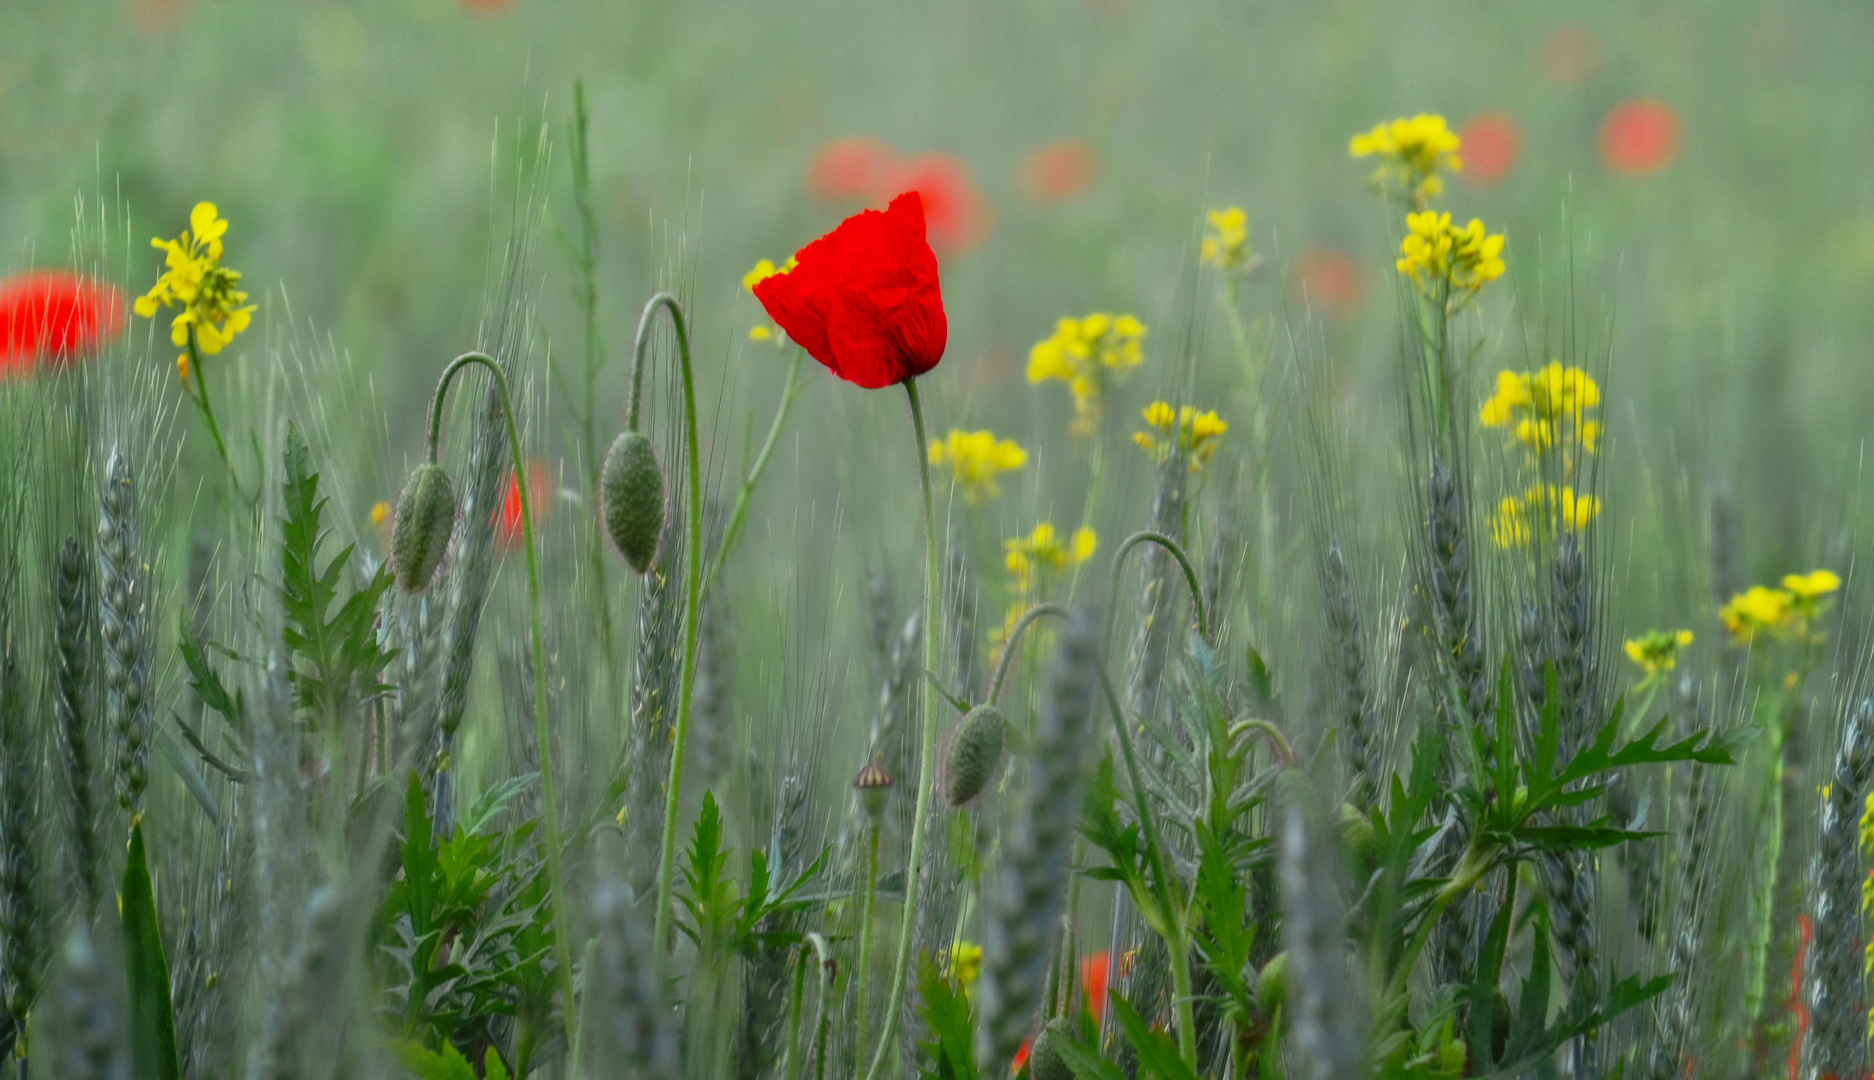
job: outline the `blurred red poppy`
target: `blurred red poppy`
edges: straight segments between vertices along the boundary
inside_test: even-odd
[[[842,202],[870,197],[880,187],[897,157],[890,146],[879,140],[867,137],[847,137],[828,142],[814,156],[807,169],[806,186],[811,195],[823,201]]]
[[[521,498],[517,474],[510,468],[506,473],[501,501],[495,512],[494,523],[498,550],[506,552],[518,547],[524,538],[522,523]],[[548,502],[546,494],[549,482],[547,471],[538,462],[528,461],[529,502],[535,529],[539,529]]]
[[[938,365],[948,341],[936,259],[927,241],[923,198],[914,190],[895,197],[886,211],[863,210],[795,254],[795,268],[766,277],[753,286],[755,296],[786,335],[837,376],[862,387],[876,389],[905,381]]]
[[[1099,179],[1100,161],[1096,150],[1083,140],[1068,138],[1046,143],[1027,156],[1020,169],[1020,184],[1033,199],[1044,203],[1063,201],[1091,190]]]
[[[1601,58],[1600,42],[1592,30],[1578,25],[1556,26],[1544,39],[1540,51],[1540,65],[1547,78],[1556,85],[1565,89],[1576,89],[1585,85],[1599,69]]]
[[[1514,120],[1508,112],[1499,110],[1479,114],[1465,123],[1460,130],[1464,168],[1460,175],[1473,185],[1487,187],[1499,183],[1515,164],[1520,150],[1520,133]]]
[[[887,171],[883,193],[913,191],[920,195],[930,243],[937,250],[947,254],[955,254],[969,249],[986,237],[990,224],[988,207],[978,191],[965,165],[951,154],[930,153],[901,160]]]
[[[63,365],[94,351],[122,325],[123,301],[117,290],[74,273],[62,271],[28,271],[0,281],[0,373],[26,373],[43,359]]]
[[[1290,287],[1304,302],[1336,319],[1345,320],[1357,312],[1364,300],[1364,289],[1359,266],[1350,256],[1332,246],[1316,245],[1302,248],[1290,266]]]
[[[1617,174],[1633,176],[1655,172],[1666,167],[1676,156],[1679,137],[1678,117],[1670,106],[1656,99],[1636,98],[1621,103],[1607,114],[1600,129],[1599,146],[1602,159],[1608,169]]]
[[[513,0],[459,0],[460,6],[467,12],[477,15],[493,15],[510,8],[513,4]]]
[[[1013,1058],[1010,1068],[1010,1073],[1019,1073],[1028,1061],[1032,1048],[1032,1037],[1024,1041]]]
[[[1085,955],[1081,961],[1081,976],[1086,1008],[1097,1016],[1103,1012],[1106,999],[1110,969],[1110,951],[1103,950]]]
[[[150,36],[163,35],[174,29],[186,13],[186,0],[131,0],[131,19],[139,31]]]

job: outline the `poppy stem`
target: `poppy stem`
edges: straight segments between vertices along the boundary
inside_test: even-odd
[[[894,1039],[905,995],[916,919],[929,804],[934,782],[936,708],[929,680],[921,680],[920,702],[921,716],[919,776],[904,883],[904,899],[892,986],[877,1047],[864,1080],[878,1080]],[[914,449],[919,471],[923,501],[925,532],[925,585],[922,640],[924,669],[933,670],[935,665],[935,607],[938,588],[938,560],[933,498],[924,417],[915,377],[904,379],[913,425]]]
[[[680,672],[678,706],[667,786],[657,885],[654,950],[660,969],[669,948],[674,879],[673,870],[683,770],[690,724],[698,642],[702,570],[702,524],[700,456],[696,400],[687,327],[679,301],[669,292],[660,292],[647,301],[639,322],[634,362],[630,427],[636,428],[643,347],[658,308],[667,309],[675,329],[682,379],[687,467],[687,526],[685,548],[685,602],[683,610],[683,654]]]
[[[1102,651],[1109,641],[1116,618],[1118,588],[1126,557],[1135,548],[1145,543],[1153,543],[1167,551],[1179,564],[1185,576],[1194,608],[1199,634],[1206,644],[1212,644],[1215,630],[1210,613],[1206,611],[1203,592],[1194,566],[1183,548],[1174,540],[1164,534],[1147,530],[1134,533],[1123,541],[1115,553],[1109,591],[1105,634],[1101,638]]]
[[[855,999],[854,1019],[856,1027],[855,1038],[856,1053],[855,1070],[862,1065],[866,1042],[867,1013],[869,980],[881,823],[878,816],[868,815],[868,849],[857,962],[853,984]]]
[[[443,407],[449,385],[460,371],[471,365],[485,366],[494,381],[503,410],[519,499],[522,539],[526,554],[533,673],[534,707],[550,887],[549,906],[569,1044],[576,1046],[576,1016],[569,937],[564,908],[565,886],[547,710],[545,654],[538,565],[528,477],[507,377],[499,365],[485,353],[471,352],[458,357],[444,370],[432,405],[429,435],[429,459],[435,462]]]
[[[703,577],[703,589],[706,593],[724,564],[745,520],[747,508],[754,489],[764,471],[777,442],[794,399],[803,384],[799,377],[805,351],[797,346],[794,350],[781,400],[763,444],[742,483],[718,548]]]

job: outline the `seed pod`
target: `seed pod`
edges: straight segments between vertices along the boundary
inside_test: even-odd
[[[1030,1080],[1074,1080],[1075,1073],[1059,1051],[1059,1042],[1072,1039],[1072,1027],[1066,1018],[1056,1018],[1049,1021],[1033,1043],[1028,1063]]]
[[[391,561],[397,583],[406,593],[417,594],[428,588],[443,560],[454,526],[456,510],[456,496],[448,473],[438,464],[426,461],[413,472],[398,500],[391,537]]]
[[[650,439],[643,432],[632,430],[620,434],[609,449],[601,473],[602,507],[606,529],[620,552],[632,568],[641,574],[649,570],[656,555],[664,517],[664,479]]]
[[[959,807],[977,797],[986,786],[1000,764],[1005,746],[1006,722],[1002,714],[993,705],[985,704],[974,708],[955,726],[944,761],[943,777],[945,798],[951,807]]]
[[[865,811],[874,821],[883,813],[890,790],[894,783],[893,778],[876,760],[862,767],[853,780],[852,785],[860,794]]]

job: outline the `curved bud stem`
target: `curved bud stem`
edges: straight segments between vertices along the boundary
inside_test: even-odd
[[[643,310],[635,337],[629,428],[636,431],[639,413],[643,359],[651,328],[659,308],[668,311],[676,333],[682,381],[687,469],[687,507],[685,557],[685,602],[683,610],[683,650],[679,681],[678,707],[666,793],[657,882],[654,948],[660,969],[670,944],[670,924],[673,900],[675,846],[683,770],[690,723],[698,643],[702,573],[702,520],[700,455],[696,399],[687,326],[679,300],[669,292],[659,292],[649,299]]]
[[[1212,624],[1212,615],[1206,609],[1202,591],[1194,565],[1180,545],[1170,537],[1161,533],[1147,530],[1134,533],[1123,542],[1115,553],[1109,589],[1106,629],[1101,641],[1102,649],[1109,642],[1117,611],[1116,596],[1126,557],[1135,548],[1144,543],[1155,543],[1171,554],[1182,568],[1194,607],[1199,634],[1207,644],[1213,642],[1215,628]]]
[[[1009,669],[1022,636],[1033,623],[1043,616],[1053,616],[1066,619],[1072,615],[1064,606],[1051,603],[1039,603],[1029,608],[1011,629],[1006,639],[985,700],[992,705],[997,703]]]
[[[453,360],[441,376],[432,406],[428,442],[429,462],[437,461],[441,419],[448,389],[458,373],[472,365],[485,366],[494,381],[506,423],[509,447],[518,490],[523,545],[526,553],[533,673],[534,704],[550,887],[550,916],[553,924],[555,952],[569,1042],[576,1046],[576,1017],[569,934],[564,905],[566,894],[546,698],[547,680],[538,563],[529,486],[508,379],[499,365],[487,354],[470,351]]]
[[[1259,735],[1270,744],[1281,767],[1285,769],[1294,768],[1297,764],[1298,758],[1290,742],[1275,724],[1269,721],[1256,718],[1242,718],[1233,723],[1228,731],[1230,745],[1233,752],[1241,739],[1254,735]]]

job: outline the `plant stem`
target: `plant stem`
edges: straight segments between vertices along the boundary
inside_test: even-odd
[[[1130,535],[1116,551],[1110,580],[1106,624],[1100,643],[1103,653],[1108,643],[1116,620],[1117,605],[1115,601],[1126,556],[1135,548],[1144,543],[1153,543],[1163,548],[1173,556],[1183,570],[1193,603],[1200,635],[1207,642],[1211,642],[1214,632],[1210,615],[1206,610],[1198,576],[1192,562],[1179,544],[1169,536],[1149,530],[1143,530]]]
[[[1197,1065],[1194,1010],[1185,920],[1182,905],[1174,903],[1170,878],[1132,743],[1118,695],[1103,661],[1098,666],[1100,681],[1127,771],[1142,835],[1145,842],[1164,928],[1172,970],[1180,1055],[1194,1070]]]
[[[195,380],[197,401],[219,458],[232,476],[232,467],[223,437],[216,422],[194,331],[190,328],[186,345],[189,357],[190,371]]]
[[[823,937],[816,933],[808,936],[821,969],[819,987],[814,1053],[814,1069],[813,1080],[824,1080],[826,1069],[826,1051],[831,1022],[830,1009],[832,984],[836,974],[836,964]]]
[[[918,783],[907,863],[900,930],[892,984],[878,1047],[864,1078],[878,1080],[897,1028],[906,989],[917,910],[926,823],[934,780],[936,717],[934,695],[928,679],[920,680],[921,730]],[[933,496],[922,407],[914,377],[904,380],[913,424],[914,447],[923,498],[925,533],[925,587],[923,621],[923,664],[926,671],[935,669],[935,609],[938,586],[938,565]]]
[[[784,1080],[799,1080],[800,1069],[799,1040],[802,1017],[805,978],[808,962],[807,951],[798,948],[793,983],[788,1022],[788,1029],[783,1066]]]
[[[1066,607],[1056,604],[1043,602],[1030,607],[1021,617],[1010,631],[1006,639],[985,700],[989,704],[994,704],[998,701],[1019,642],[1028,628],[1041,617],[1049,615],[1065,619],[1072,615]]]
[[[452,362],[441,377],[432,409],[430,432],[430,458],[435,461],[443,406],[449,385],[459,371],[476,363],[486,368],[493,378],[502,405],[519,499],[523,546],[526,554],[533,672],[534,704],[549,875],[551,917],[554,929],[554,945],[564,1003],[564,1019],[570,1044],[576,1045],[577,1010],[574,998],[569,932],[565,914],[565,885],[547,709],[545,649],[538,564],[528,479],[508,380],[499,365],[485,353],[467,352]]]
[[[682,376],[687,470],[686,480],[688,512],[685,550],[686,586],[683,625],[684,648],[680,675],[677,722],[674,733],[664,815],[658,878],[654,947],[660,966],[669,946],[675,846],[685,752],[691,717],[700,614],[702,529],[700,452],[694,383],[687,330],[680,304],[672,294],[664,292],[654,295],[643,309],[637,335],[637,353],[641,357],[651,321],[660,306],[668,311],[675,328]],[[643,366],[634,360],[630,424],[635,429],[639,408],[639,383]]]
[[[857,961],[854,971],[856,1070],[863,1065],[866,1037],[869,976],[880,836],[880,822],[878,816],[871,816],[869,823],[868,850]]]
[[[1457,872],[1437,894],[1403,953],[1388,987],[1387,998],[1392,999],[1405,992],[1411,971],[1443,912],[1460,896],[1484,877],[1491,868],[1493,860],[1488,853],[1474,847],[1468,850],[1459,865]]]
[[[795,397],[803,384],[799,378],[804,350],[795,347],[781,401],[764,442],[739,491],[718,549],[704,575],[702,588],[706,592],[715,579],[742,527],[753,490],[764,471]]]

